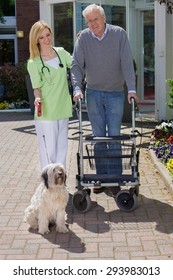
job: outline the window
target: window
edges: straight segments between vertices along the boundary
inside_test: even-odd
[[[0,66],[4,65],[4,63],[9,62],[14,64],[16,61],[16,49],[15,51],[16,43],[16,34],[15,36],[16,31],[14,26],[10,26],[11,24],[10,20],[15,17],[15,0],[0,0]],[[5,19],[5,17],[8,17],[8,20]],[[8,23],[8,24],[5,23],[9,22]]]
[[[4,63],[10,62],[10,63],[15,61],[14,46],[14,39],[0,39],[0,66],[4,65]]]
[[[0,15],[5,16],[15,16],[15,0],[1,0],[0,3]]]
[[[63,47],[69,52],[72,54],[73,48],[73,3],[72,3],[68,2],[70,3],[65,3],[55,4],[53,7],[54,28],[54,32],[55,46],[59,46]]]

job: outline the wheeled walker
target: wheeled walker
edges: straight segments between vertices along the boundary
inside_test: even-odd
[[[79,121],[79,148],[77,154],[77,161],[78,173],[76,176],[76,186],[77,190],[72,197],[72,201],[74,208],[80,212],[87,212],[91,206],[91,189],[95,190],[103,188],[105,194],[113,197],[120,210],[127,211],[131,211],[135,209],[137,204],[137,199],[139,192],[139,173],[138,169],[139,153],[136,148],[136,139],[139,133],[135,128],[135,119],[136,105],[133,97],[131,101],[132,117],[132,126],[130,134],[122,134],[118,136],[110,137],[95,137],[91,135],[84,135],[83,129],[82,118],[81,100],[79,98],[76,108]]]

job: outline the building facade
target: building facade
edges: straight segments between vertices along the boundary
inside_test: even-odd
[[[28,37],[29,31],[32,25],[35,21],[39,20],[39,0],[15,0],[11,1],[7,0],[0,0],[0,7],[2,10],[4,16],[3,17],[5,21],[4,23],[0,23],[0,67],[6,62],[16,63],[24,61],[28,59],[29,53],[29,47],[28,49],[29,42]]]
[[[94,3],[102,5],[105,10],[107,18],[107,22],[113,24],[122,26],[127,32],[131,46],[136,69],[137,81],[137,91],[141,102],[147,105],[146,108],[154,107],[155,117],[159,120],[173,117],[173,112],[165,105],[167,100],[166,90],[167,91],[166,79],[173,78],[173,40],[172,36],[173,22],[173,16],[166,13],[166,9],[164,5],[159,5],[158,1],[150,0],[95,0]],[[29,44],[28,37],[29,31],[33,23],[40,19],[47,21],[51,25],[54,35],[54,45],[58,46],[62,46],[72,54],[73,48],[78,32],[85,27],[85,22],[82,16],[82,10],[89,4],[93,3],[93,1],[87,0],[32,0],[15,0],[15,14],[12,16],[5,16],[6,24],[0,23],[0,47],[2,51],[0,55],[0,66],[3,62],[2,52],[4,53],[2,45],[9,40],[9,44],[11,48],[11,60],[15,63],[27,60],[29,55]]]

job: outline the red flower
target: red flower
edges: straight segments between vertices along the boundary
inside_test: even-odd
[[[168,142],[171,144],[173,144],[173,136],[171,136],[168,138]]]

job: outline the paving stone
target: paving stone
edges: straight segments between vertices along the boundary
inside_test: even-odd
[[[148,119],[143,118],[142,143],[139,138],[136,143],[140,145],[139,171],[140,173],[140,191],[138,199],[138,207],[132,212],[124,212],[118,208],[113,197],[108,196],[103,193],[97,195],[91,192],[92,207],[86,214],[80,213],[73,208],[71,199],[73,194],[76,190],[76,180],[77,168],[76,153],[78,150],[78,135],[72,135],[78,131],[78,121],[75,115],[70,121],[69,126],[69,131],[67,165],[67,185],[70,195],[69,202],[67,208],[67,222],[69,226],[69,232],[65,234],[60,234],[55,232],[54,226],[50,234],[43,236],[37,233],[37,231],[30,230],[28,225],[23,221],[25,208],[29,205],[32,196],[40,181],[40,168],[38,154],[38,145],[34,125],[33,116],[28,112],[22,113],[0,113],[0,129],[1,133],[0,138],[0,212],[0,260],[8,260],[12,259],[17,260],[42,260],[46,259],[53,260],[94,260],[98,259],[103,260],[108,260],[112,259],[119,260],[163,260],[173,259],[173,197],[164,180],[151,159],[148,148],[150,141],[151,132],[156,124]],[[84,126],[85,132],[90,133],[91,129],[85,113],[84,116]],[[130,124],[122,124],[123,132],[130,133]],[[141,130],[141,123],[137,121],[137,129]]]

